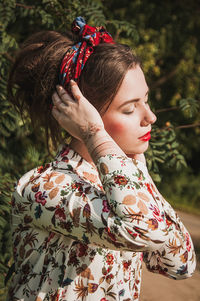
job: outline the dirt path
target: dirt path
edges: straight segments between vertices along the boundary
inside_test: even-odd
[[[162,276],[151,273],[146,270],[145,266],[143,266],[143,275],[142,286],[141,290],[140,301],[200,301],[200,262],[198,262],[198,268],[192,277],[188,279],[179,281],[172,280]],[[198,258],[200,259],[200,217],[185,213],[178,212],[179,216],[190,233],[192,237],[194,244],[196,248]]]

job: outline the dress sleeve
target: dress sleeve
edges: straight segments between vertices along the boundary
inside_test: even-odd
[[[169,266],[174,264],[174,254],[171,254],[170,245],[177,241],[178,232],[170,228],[166,222],[165,214],[161,200],[154,190],[154,186],[149,181],[147,177],[148,173],[146,167],[142,162],[135,161],[125,156],[107,155],[99,158],[97,165],[98,172],[103,186],[103,190],[97,189],[89,183],[85,182],[78,177],[73,176],[69,177],[69,171],[47,173],[42,177],[37,178],[20,191],[18,189],[17,194],[22,196],[22,201],[23,213],[27,220],[28,220],[37,227],[44,228],[50,231],[56,232],[88,244],[94,244],[97,246],[115,250],[134,251],[146,251],[148,255],[158,252],[165,258],[164,250],[168,252],[173,262],[166,262]],[[180,248],[181,252],[185,249],[185,237],[182,237],[183,243]],[[190,242],[191,248],[187,262],[189,262],[194,247]]]
[[[128,233],[130,230],[136,238],[134,242],[140,243],[141,238],[144,245],[143,252],[144,250],[144,260],[148,269],[153,272],[159,273],[174,279],[184,279],[193,275],[196,265],[196,258],[192,241],[190,235],[178,216],[168,202],[160,194],[148,173],[146,167],[143,163],[136,161],[132,161],[137,170],[131,167],[131,163],[128,158],[125,162],[127,169],[120,174],[120,167],[116,168],[117,164],[113,165],[105,161],[100,163],[100,167],[106,170],[105,175],[101,177],[102,183],[111,183],[105,187],[111,208],[117,217],[121,217],[122,223],[119,232],[121,233],[125,227]],[[113,191],[113,181],[115,186],[121,187],[121,191],[125,194],[121,195],[120,206],[114,202],[112,204],[112,200],[117,198],[113,195],[118,191]],[[130,195],[135,197],[134,203],[127,201]],[[133,189],[135,194],[130,194],[129,188]],[[108,160],[112,160],[112,156],[108,156]],[[113,197],[109,199],[109,193]],[[126,235],[125,230],[122,235]],[[148,251],[144,249],[146,247]]]
[[[171,206],[162,196],[157,189],[155,185],[149,175],[147,177],[149,181],[150,185],[154,186],[155,190],[155,193],[159,198],[162,204],[163,209],[164,213],[164,219],[167,227],[168,233],[168,238],[165,244],[160,250],[154,251],[148,251],[143,253],[143,258],[147,268],[150,272],[158,273],[173,279],[183,279],[189,277],[191,277],[194,272],[196,265],[196,258],[193,243],[191,237],[189,233],[181,221],[178,215]]]

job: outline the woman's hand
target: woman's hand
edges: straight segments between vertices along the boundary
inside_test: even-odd
[[[53,103],[54,105],[52,110],[52,114],[58,122],[69,134],[85,143],[93,134],[99,131],[104,130],[104,124],[101,117],[99,113],[96,109],[82,94],[78,86],[74,81],[70,81],[71,88],[71,92],[74,98],[74,99],[70,96],[64,88],[60,86],[57,86],[57,94],[55,91],[52,97]]]

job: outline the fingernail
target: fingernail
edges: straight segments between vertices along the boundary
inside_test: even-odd
[[[75,81],[71,79],[70,82],[71,85],[76,85],[76,82]]]
[[[56,89],[61,91],[63,88],[62,86],[58,85],[56,85]]]

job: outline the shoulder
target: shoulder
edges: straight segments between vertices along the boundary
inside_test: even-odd
[[[66,168],[63,170],[56,169],[55,162],[51,162],[46,164],[42,166],[39,166],[29,171],[22,176],[18,181],[16,185],[16,189],[15,189],[19,195],[24,196],[25,191],[27,192],[26,193],[31,191],[33,192],[37,192],[40,187],[41,190],[41,188],[48,191],[49,190],[56,186],[62,185],[63,184],[67,185],[67,183],[70,184],[76,176],[71,168]]]

